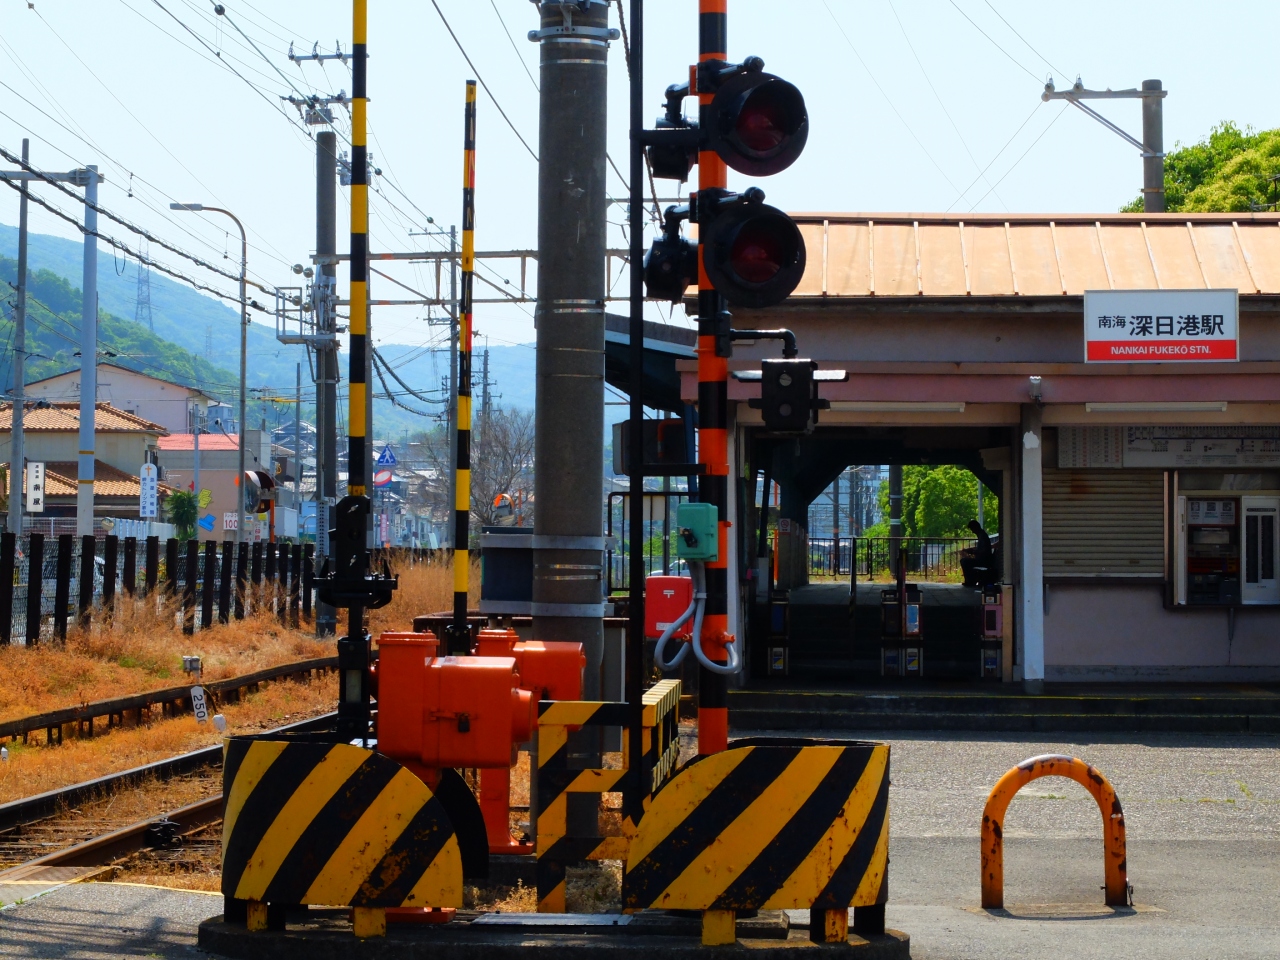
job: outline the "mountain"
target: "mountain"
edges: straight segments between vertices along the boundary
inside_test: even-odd
[[[152,270],[150,280],[152,324],[156,335],[217,367],[236,372],[238,382],[239,356],[239,306],[220,301]],[[295,381],[295,364],[301,362],[306,371],[306,354],[301,346],[286,346],[276,341],[274,326],[264,323],[251,310],[248,334],[247,380],[250,386],[272,386],[280,389],[291,388]],[[135,315],[138,264],[114,254],[106,244],[98,243],[98,290],[99,310],[132,321]],[[48,270],[79,289],[83,278],[83,244],[76,241],[34,233],[29,235],[29,270]],[[17,259],[17,228],[0,224],[0,256]],[[202,272],[192,264],[191,272],[194,277]],[[262,303],[265,297],[258,291],[257,300]]]
[[[29,271],[26,381],[33,382],[78,366],[82,294],[66,280],[49,270]],[[167,341],[142,326],[103,311],[99,317],[99,349],[113,353],[112,363],[165,379],[198,387],[216,396],[229,396],[238,382],[238,376]],[[5,347],[0,359],[0,383],[6,391],[12,387],[13,297],[8,297],[0,308],[0,337]],[[17,276],[16,261],[0,256],[0,289],[11,290]]]

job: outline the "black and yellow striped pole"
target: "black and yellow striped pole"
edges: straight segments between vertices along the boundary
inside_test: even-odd
[[[451,654],[466,654],[470,652],[470,640],[467,621],[469,582],[469,532],[472,398],[471,369],[473,329],[473,281],[474,271],[475,183],[476,81],[466,81],[461,277],[458,367],[455,524],[453,565],[454,583],[454,616],[448,649]]]
[[[348,496],[366,496],[367,476],[370,467],[366,416],[368,329],[368,227],[369,221],[367,139],[367,0],[353,0],[353,37],[352,62],[353,79],[351,144],[350,311]]]

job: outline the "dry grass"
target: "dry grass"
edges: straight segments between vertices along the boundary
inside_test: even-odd
[[[23,745],[19,740],[9,744],[9,759],[0,765],[0,803],[96,778],[221,742],[221,736],[210,723],[198,724],[191,714],[140,726],[118,728],[90,739],[69,740],[60,746]],[[337,680],[333,673],[309,680],[272,683],[238,702],[220,707],[231,733],[252,733],[332,711],[337,697]]]
[[[159,611],[147,604],[128,605],[110,622],[95,624],[87,631],[71,630],[65,644],[46,642],[33,647],[19,646],[0,647],[0,721],[38,713],[183,684],[182,655],[201,655],[205,681],[222,679],[300,660],[333,655],[333,643],[316,639],[311,631],[285,629],[274,616],[263,613],[184,637],[170,607]]]
[[[399,575],[400,581],[389,605],[369,613],[369,630],[376,637],[380,632],[410,630],[413,617],[452,610],[454,594],[452,566],[448,563],[419,561],[411,566],[406,559],[392,565],[392,572]],[[478,608],[480,591],[480,568],[478,563],[472,563],[469,579],[469,606],[473,609]]]

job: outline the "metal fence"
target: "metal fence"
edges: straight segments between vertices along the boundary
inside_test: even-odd
[[[687,492],[644,492],[645,523],[641,534],[646,576],[667,573],[674,575],[687,573],[687,567],[677,558],[673,537],[677,504],[690,498]],[[607,594],[629,590],[629,558],[633,539],[630,535],[629,493],[609,493],[606,516],[606,533],[610,547],[606,552],[607,578]]]
[[[892,540],[888,538],[840,538],[838,543],[832,538],[809,538],[809,575],[813,578],[838,578],[851,576],[851,564],[856,563],[857,579],[861,581],[892,581],[890,557]],[[948,538],[902,537],[899,541],[905,556],[907,577],[918,581],[961,582],[963,578],[962,559],[973,556],[977,545],[977,538]]]
[[[21,537],[5,532],[0,539],[0,644],[35,644],[43,640],[65,640],[69,626],[105,623],[125,604],[152,611],[190,633],[267,609],[284,623],[295,626],[312,617],[314,582],[314,549],[313,545],[224,542],[107,536],[102,538],[32,533]]]

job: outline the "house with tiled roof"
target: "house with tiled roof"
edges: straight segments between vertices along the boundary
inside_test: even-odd
[[[138,517],[140,482],[138,475],[143,463],[156,463],[159,438],[167,433],[163,426],[117,408],[108,403],[98,402],[95,413],[95,480],[94,484],[95,516]],[[79,446],[79,404],[71,402],[28,401],[25,405],[24,424],[24,455],[27,462],[45,462],[46,484],[45,518],[74,517],[76,509],[77,461]],[[0,460],[5,470],[4,495],[9,496],[13,404],[0,404]],[[161,495],[167,495],[170,487],[162,486]],[[21,490],[21,481],[12,485]]]

